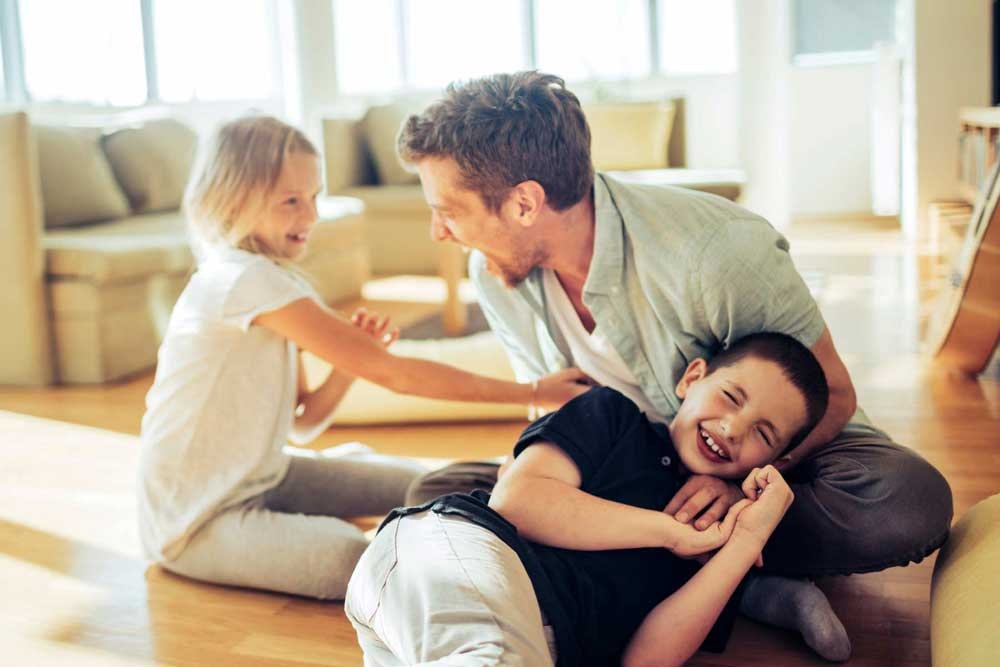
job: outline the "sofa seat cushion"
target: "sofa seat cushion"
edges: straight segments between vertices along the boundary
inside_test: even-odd
[[[102,130],[95,128],[80,128],[37,125],[33,128],[37,144],[44,216],[46,229],[123,217],[129,215],[129,204],[126,196],[115,179],[112,169],[101,147]]]
[[[78,279],[100,284],[137,279],[157,273],[175,273],[189,270],[193,265],[193,256],[190,249],[184,216],[178,211],[135,216],[93,225],[47,231],[43,240],[46,258],[46,270],[50,279]]]
[[[431,215],[420,185],[411,185],[379,186],[359,186],[344,190],[341,194],[361,199],[364,203],[366,213],[375,215],[400,214],[411,214],[416,213],[426,215],[426,220],[429,225]]]
[[[187,126],[173,119],[162,119],[152,121],[140,126],[121,129],[104,138],[103,147],[115,176],[127,195],[134,213],[146,213],[180,208],[185,187],[193,163],[198,141],[197,134]]]
[[[948,541],[937,556],[931,589],[931,658],[933,667],[994,667],[1000,663],[1000,638],[996,626],[1000,613],[1000,493],[980,502],[965,513],[954,526]]]

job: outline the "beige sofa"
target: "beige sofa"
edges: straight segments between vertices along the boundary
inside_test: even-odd
[[[183,215],[178,209],[198,139],[193,131],[173,119],[162,119],[135,125],[88,128],[33,125],[24,112],[0,114],[0,220],[6,241],[0,259],[5,326],[0,329],[0,384],[104,383],[152,368],[170,311],[194,268]],[[314,233],[305,266],[323,296],[330,302],[358,295],[370,272],[362,235],[362,204],[356,200],[334,198],[321,203],[322,222]]]
[[[408,115],[419,111],[423,105],[398,102],[370,107],[362,114],[329,115],[322,120],[327,192],[360,198],[365,204],[367,221],[366,238],[371,252],[372,270],[378,274],[432,274],[454,271],[453,258],[447,255],[451,244],[433,243],[429,235],[429,213],[416,176],[398,164],[395,149],[395,139],[400,126]],[[678,98],[658,102],[586,104],[584,109],[591,127],[593,161],[598,170],[612,172],[616,177],[647,182],[678,185],[711,192],[734,200],[739,197],[745,178],[739,170],[686,169],[684,99]]]

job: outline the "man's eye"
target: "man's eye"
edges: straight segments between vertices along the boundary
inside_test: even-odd
[[[735,405],[739,404],[738,403],[734,395],[728,391],[727,390],[723,390],[725,395],[729,400],[729,401]]]
[[[293,197],[288,199],[287,199],[285,203],[289,205],[294,205],[298,204],[298,198]]]

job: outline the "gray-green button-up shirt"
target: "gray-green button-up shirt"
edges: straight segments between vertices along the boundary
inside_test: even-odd
[[[826,328],[819,309],[789,256],[787,240],[762,218],[720,197],[674,187],[626,184],[598,172],[593,189],[596,222],[594,251],[582,298],[598,326],[628,366],[656,411],[671,419],[680,405],[673,388],[689,363],[697,357],[707,358],[745,335],[763,331],[785,332],[811,348]],[[573,365],[570,349],[549,314],[539,267],[513,290],[485,271],[485,258],[475,251],[470,258],[470,275],[477,288],[485,316],[506,349],[518,380],[525,381]]]

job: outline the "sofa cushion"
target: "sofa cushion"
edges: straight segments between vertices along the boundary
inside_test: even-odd
[[[192,166],[197,146],[197,134],[184,124],[172,119],[162,119],[149,122],[141,126],[121,129],[104,138],[103,147],[114,174],[124,190],[135,213],[144,213],[180,208],[185,186]]]
[[[50,278],[76,278],[99,284],[139,278],[156,273],[182,272],[193,267],[193,256],[190,249],[184,216],[178,211],[140,215],[100,224],[63,229],[46,233],[43,240],[46,256],[46,270]]]
[[[411,112],[408,106],[396,103],[371,107],[363,118],[363,130],[379,181],[383,185],[402,185],[419,183],[419,178],[417,174],[409,172],[401,165],[396,152],[396,139],[401,126]]]
[[[101,130],[94,128],[78,128],[35,125],[34,131],[38,148],[39,167],[45,225],[48,229],[127,216],[129,212],[128,200],[116,180],[100,144]]]
[[[1000,635],[996,631],[997,620],[1000,616],[1000,579],[997,575],[1000,561],[1000,493],[980,502],[967,511],[953,527],[949,539],[938,554],[931,585],[931,662],[934,667],[994,667],[1000,658]]]
[[[424,197],[423,192],[419,185],[398,185],[396,186],[361,186],[346,189],[341,193],[346,196],[357,198],[363,201],[366,213],[385,214],[413,214],[425,216],[429,226],[431,213]]]
[[[601,170],[655,169],[668,167],[668,147],[675,111],[673,102],[650,102],[646,103],[600,103],[585,105],[584,110],[591,131],[592,141],[592,157],[595,168]]]

